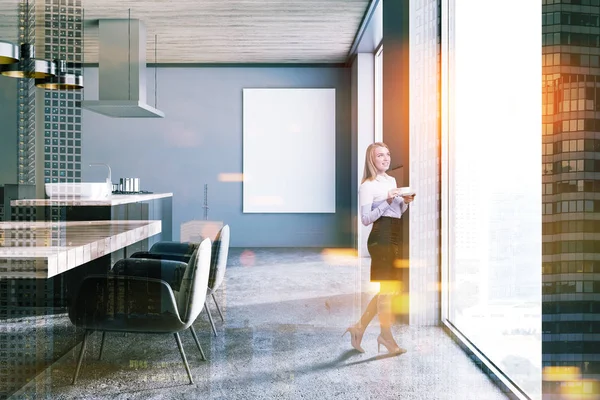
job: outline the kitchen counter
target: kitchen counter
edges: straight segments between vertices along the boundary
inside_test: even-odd
[[[107,221],[28,222],[0,222],[0,279],[29,278],[49,278],[75,268],[90,261],[94,260],[131,245],[161,232],[161,221],[152,220],[140,221]]]
[[[70,198],[64,197],[45,199],[27,199],[13,200],[9,203],[14,207],[21,207],[32,206],[36,207],[53,206],[114,206],[159,199],[173,196],[173,193],[154,193],[150,194],[126,194],[112,195],[104,199],[98,199],[94,200],[88,199],[84,199],[77,197]]]

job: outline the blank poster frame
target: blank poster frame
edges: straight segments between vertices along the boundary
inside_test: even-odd
[[[335,213],[336,209],[336,137],[335,88],[243,88],[243,213]]]

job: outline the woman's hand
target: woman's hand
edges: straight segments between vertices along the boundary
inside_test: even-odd
[[[415,195],[410,195],[412,196],[402,196],[404,200],[405,203],[408,204],[414,200]]]
[[[400,189],[396,188],[388,191],[388,196],[387,200],[388,204],[391,204],[394,198],[398,195]]]
[[[400,191],[401,190],[396,188],[388,191],[388,199],[392,199],[397,196]]]

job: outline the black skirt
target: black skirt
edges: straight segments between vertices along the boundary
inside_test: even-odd
[[[382,281],[389,280],[400,281],[402,278],[402,268],[400,268],[402,235],[402,226],[400,218],[386,217],[379,217],[373,224],[367,243],[368,250],[371,257],[371,264],[370,277],[371,281]]]

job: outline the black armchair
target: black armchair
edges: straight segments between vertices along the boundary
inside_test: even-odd
[[[178,332],[189,328],[204,361],[205,357],[192,325],[202,309],[205,301],[210,270],[211,244],[210,239],[206,239],[196,248],[187,264],[179,262],[143,259],[125,259],[117,262],[114,269],[121,272],[139,270],[145,267],[154,270],[178,270],[183,267],[178,291],[173,290],[169,282],[145,276],[111,275],[92,275],[84,278],[69,309],[69,318],[75,326],[86,328],[73,381],[75,385],[82,362],[88,337],[94,330],[103,331],[100,358],[102,354],[106,332],[167,333],[173,333],[190,382],[194,383]]]
[[[230,244],[230,230],[229,225],[224,225],[219,231],[212,244],[211,259],[211,264],[207,294],[212,297],[220,317],[224,322],[224,317],[214,294],[220,287],[224,279],[228,257],[228,252]],[[132,258],[145,258],[159,260],[171,260],[187,262],[194,250],[199,245],[195,243],[165,241],[155,243],[148,252],[137,252],[131,255]],[[171,285],[174,290],[178,290],[182,266],[164,263],[160,268],[140,270],[136,274],[167,280]],[[206,305],[205,309],[207,313],[214,335],[217,336],[216,328],[209,308]]]

